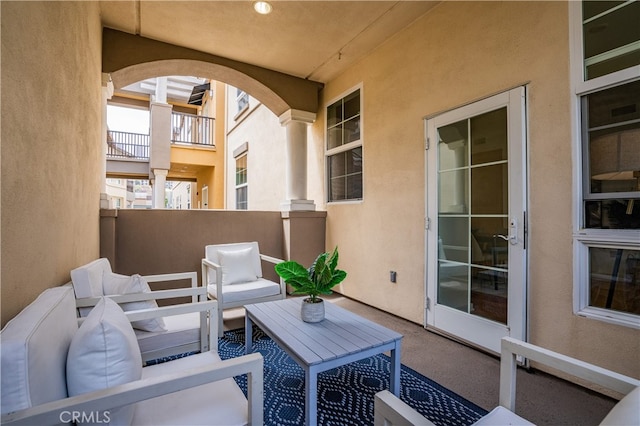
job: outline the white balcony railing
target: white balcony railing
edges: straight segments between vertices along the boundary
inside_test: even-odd
[[[214,118],[182,113],[172,112],[172,143],[183,143],[201,145],[215,147],[214,134]]]

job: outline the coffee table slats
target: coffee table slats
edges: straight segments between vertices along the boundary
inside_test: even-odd
[[[354,353],[360,352],[364,349],[380,346],[401,338],[400,334],[386,328],[325,301],[326,318],[320,323],[307,323],[300,321],[300,310],[301,298],[290,298],[277,304],[267,303],[251,305],[250,310],[261,311],[264,315],[257,315],[256,322],[268,334],[281,335],[285,332],[289,338],[281,343],[284,348],[300,357],[306,364],[312,365],[328,361],[332,359]]]
[[[282,303],[278,304],[259,304],[258,309],[266,315],[260,319],[266,330],[270,330],[277,335],[281,334],[284,328],[293,339],[282,342],[283,347],[292,351],[301,357],[305,363],[311,365],[330,360],[343,355],[360,351],[365,342],[360,345],[351,342],[348,337],[333,333],[318,324],[310,324],[302,322],[299,315],[300,305],[293,303]]]
[[[305,423],[309,426],[317,426],[317,373],[390,350],[391,361],[390,382],[390,390],[398,397],[400,386],[400,352],[402,335],[359,316],[329,302],[325,302],[325,319],[318,323],[306,323],[301,320],[300,313],[302,298],[292,298],[283,300],[246,305],[245,327],[246,335],[246,352],[250,353],[252,349],[251,327],[253,322],[268,335],[305,370]]]
[[[280,342],[283,349],[293,357],[298,357],[306,363],[311,364],[319,363],[326,357],[332,358],[335,355],[328,348],[321,345],[314,345],[314,341],[313,336],[299,332],[294,332],[296,325],[293,321],[288,321],[286,316],[281,312],[274,312],[274,305],[256,304],[250,308],[265,314],[254,317],[253,321],[266,333],[271,337],[283,335],[287,335],[289,339]]]

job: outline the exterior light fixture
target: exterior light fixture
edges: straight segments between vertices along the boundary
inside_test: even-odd
[[[254,4],[254,8],[257,13],[265,15],[268,14],[272,11],[272,7],[271,4],[265,1],[256,1]]]

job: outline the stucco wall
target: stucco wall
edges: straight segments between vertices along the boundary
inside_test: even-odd
[[[2,326],[44,289],[62,284],[68,280],[70,269],[96,257],[99,251],[99,200],[101,176],[96,171],[103,170],[101,154],[101,28],[97,2],[2,2],[1,7],[1,76],[2,92],[1,203],[2,249],[1,294]]]
[[[235,164],[234,151],[246,142],[248,146],[247,161],[248,173],[247,177],[248,187],[248,209],[253,210],[264,210],[279,211],[281,202],[285,201],[285,150],[286,130],[280,123],[278,117],[263,105],[251,98],[249,111],[236,121],[230,119],[226,145],[227,159],[226,175],[227,189],[227,208],[235,209]],[[234,112],[235,102],[235,89],[231,89],[229,107]]]
[[[340,246],[341,267],[349,272],[349,277],[341,286],[342,293],[417,323],[423,323],[424,310],[425,236],[425,178],[423,117],[459,106],[521,84],[529,83],[529,181],[530,333],[532,342],[636,377],[640,376],[640,341],[636,330],[577,317],[572,314],[572,149],[570,119],[569,48],[568,7],[566,2],[444,2],[324,87],[322,103],[326,103],[361,83],[363,100],[364,202],[327,205],[327,247]],[[322,171],[325,112],[321,111],[312,133],[316,171]],[[389,270],[398,271],[398,283],[392,284],[389,280]],[[318,186],[309,192],[321,193]]]

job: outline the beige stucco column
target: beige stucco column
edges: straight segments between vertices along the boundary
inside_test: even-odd
[[[101,141],[102,153],[101,170],[100,169],[101,178],[100,209],[109,209],[109,199],[106,188],[106,178],[107,144],[107,132],[108,128],[107,123],[107,101],[113,96],[114,90],[114,86],[109,74],[103,72],[102,77],[102,122]]]
[[[161,169],[154,169],[153,171],[154,177],[152,187],[153,185],[153,209],[160,209],[165,208],[165,196],[166,178],[169,170]]]
[[[279,117],[281,124],[286,127],[286,146],[285,169],[286,193],[286,200],[281,203],[281,207],[282,211],[315,211],[315,205],[313,201],[306,199],[307,195],[307,126],[315,121],[316,114],[304,111],[294,110],[289,110]]]
[[[150,177],[153,181],[153,208],[165,208],[164,202],[166,177],[170,168],[171,138],[171,122],[172,106],[166,103],[152,102],[150,106],[150,148],[149,159]]]

